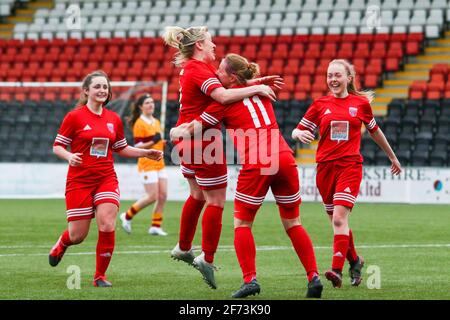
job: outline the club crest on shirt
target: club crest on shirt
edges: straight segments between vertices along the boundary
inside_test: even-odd
[[[358,109],[355,107],[350,106],[349,109],[349,113],[352,117],[356,117]]]
[[[114,133],[114,124],[112,123],[107,123],[107,127],[110,132],[113,133]]]

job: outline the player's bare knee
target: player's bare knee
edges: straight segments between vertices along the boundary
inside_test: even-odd
[[[104,232],[111,232],[115,230],[115,221],[111,221],[106,222],[103,222],[98,224],[99,231]]]
[[[83,233],[85,232],[81,233],[76,233],[70,234],[70,241],[74,244],[81,244],[79,243],[83,242],[87,235],[87,233]]]
[[[236,218],[234,218],[234,227],[235,229],[241,227],[247,227],[251,229],[252,227],[253,221],[249,221],[243,220]]]
[[[296,226],[301,225],[299,218],[289,219],[282,218],[281,220],[284,228],[286,231]]]
[[[339,217],[334,217],[333,219],[333,223],[334,227],[339,228],[343,227],[345,223],[345,220]]]

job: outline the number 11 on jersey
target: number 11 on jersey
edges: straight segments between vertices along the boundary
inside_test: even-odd
[[[255,103],[258,107],[262,115],[265,125],[270,125],[271,123],[269,117],[265,108],[259,97],[260,96],[254,96],[250,98],[245,98],[243,101],[244,104],[248,109],[253,120],[256,129],[261,127],[261,123],[253,103]]]

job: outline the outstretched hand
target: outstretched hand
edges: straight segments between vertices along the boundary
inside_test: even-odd
[[[313,133],[312,133],[308,130],[302,130],[295,128],[292,133],[292,138],[298,140],[303,143],[307,144],[311,143],[314,139],[315,138]]]
[[[395,175],[399,175],[402,171],[401,165],[399,161],[396,159],[392,160],[391,161],[391,173]]]
[[[276,101],[276,95],[275,93],[269,86],[265,85],[258,85],[257,88],[258,90],[257,94],[268,98],[272,101]]]
[[[283,81],[284,79],[278,75],[269,75],[271,76],[267,76],[259,78],[258,79],[260,83],[260,84],[264,84],[281,90],[285,83]]]
[[[162,159],[163,155],[163,152],[158,150],[152,149],[146,149],[144,150],[145,154],[145,157],[149,159],[158,161]]]

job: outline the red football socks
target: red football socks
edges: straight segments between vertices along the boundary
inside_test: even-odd
[[[219,241],[222,228],[222,219],[223,209],[224,208],[212,205],[208,205],[205,210],[203,214],[202,223],[202,249],[205,254],[205,262],[212,263],[214,259],[214,255],[217,249]]]
[[[314,250],[311,239],[305,229],[300,224],[291,228],[286,231],[299,258],[307,274],[308,281],[311,281],[314,276],[318,275],[317,265]]]
[[[347,260],[351,263],[353,263],[357,261],[358,257],[354,243],[353,234],[352,236],[352,231],[350,228],[349,233],[349,244],[346,256]]]
[[[332,264],[332,268],[334,271],[338,271],[342,273],[342,270],[344,265],[347,252],[347,251],[349,247],[349,237],[348,235],[338,234],[339,235],[334,235],[333,253]]]
[[[179,246],[181,250],[186,251],[191,250],[192,242],[194,237],[199,217],[206,201],[194,199],[191,195],[186,201],[183,207],[181,215],[180,224]]]
[[[60,244],[65,247],[67,247],[73,244],[71,240],[70,239],[69,232],[67,228],[62,234],[60,238]]]
[[[251,229],[248,227],[238,227],[234,229],[235,231],[234,244],[236,255],[242,271],[243,275],[244,282],[247,283],[251,282],[256,276],[256,248],[254,240]]]
[[[105,232],[99,231],[97,246],[96,251],[96,272],[94,278],[94,280],[105,276],[105,273],[110,263],[114,249],[115,243],[115,231],[109,232]]]

